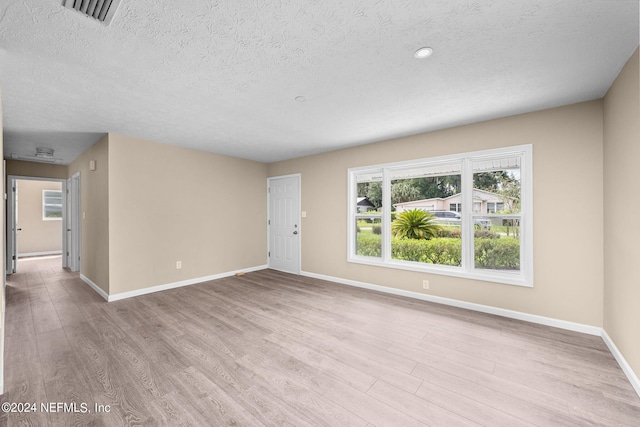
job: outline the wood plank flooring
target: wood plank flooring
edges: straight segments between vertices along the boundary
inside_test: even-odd
[[[81,426],[223,426],[480,426],[640,426],[640,400],[600,338],[434,304],[392,296],[268,270],[115,302],[107,303],[75,275],[62,269],[58,257],[20,262],[20,273],[8,277],[5,355],[5,392],[1,402],[36,402],[38,412],[0,414],[0,425]],[[53,402],[85,404],[91,412],[42,412],[39,404]],[[109,405],[110,411],[96,414],[94,404]]]

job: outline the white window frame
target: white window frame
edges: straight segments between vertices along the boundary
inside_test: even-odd
[[[533,152],[531,144],[515,146],[399,162],[353,168],[348,169],[348,239],[347,262],[355,263],[472,279],[528,287],[533,287]],[[410,167],[431,166],[440,163],[451,163],[462,162],[463,166],[461,174],[462,194],[462,266],[458,267],[397,260],[391,258],[391,226],[391,196],[390,192],[392,171]],[[472,192],[473,188],[473,161],[493,158],[503,158],[507,156],[519,156],[521,160],[520,171],[521,199],[520,213],[516,215],[520,221],[520,271],[512,271],[477,269],[473,266],[474,258],[474,220]],[[382,245],[381,258],[356,255],[356,240],[357,188],[356,175],[381,170],[383,175],[382,184]],[[479,215],[484,217],[493,215]]]
[[[62,215],[59,217],[46,217],[46,206],[59,206],[56,204],[46,204],[46,192],[55,192],[60,193],[60,198],[61,202],[60,206],[62,210],[63,208],[64,201],[63,199],[61,190],[42,190],[42,221],[51,221],[62,220]]]

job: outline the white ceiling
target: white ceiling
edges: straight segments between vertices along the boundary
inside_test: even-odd
[[[290,158],[412,134],[593,99],[601,98],[639,43],[639,1],[600,0],[461,1],[457,0],[279,0],[271,2],[240,0],[123,0],[109,27],[62,7],[61,0],[0,0],[0,79],[4,114],[5,158],[12,153],[33,155],[36,146],[52,147],[66,164],[108,132],[267,162]],[[412,54],[421,46],[432,46],[434,55],[421,61]],[[306,102],[295,101],[296,96],[305,96]]]

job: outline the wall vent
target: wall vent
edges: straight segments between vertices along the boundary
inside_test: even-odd
[[[64,7],[75,10],[81,13],[106,25],[108,25],[115,14],[121,0],[62,0]]]

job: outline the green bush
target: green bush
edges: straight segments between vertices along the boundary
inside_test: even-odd
[[[373,234],[375,234],[380,235],[382,231],[381,228],[381,224],[373,224],[372,226],[372,230]]]
[[[437,231],[436,236],[438,238],[455,238],[460,239],[461,237],[461,229],[458,227],[442,227]]]
[[[362,256],[381,257],[381,236],[379,235],[366,233],[357,233],[357,240],[356,244],[357,248],[356,253]]]
[[[520,270],[520,243],[519,239],[511,238],[502,238],[498,239],[492,238],[484,238],[482,239],[475,239],[475,267],[480,268],[506,270]]]
[[[394,239],[392,241],[392,258],[402,260],[427,263],[433,264],[461,266],[461,239],[451,238],[439,238],[428,240],[406,239]]]
[[[391,224],[391,231],[393,236],[398,238],[413,239],[430,239],[436,236],[437,231],[442,227],[435,223],[435,218],[432,213],[416,209],[412,209],[403,212],[397,215],[395,220]]]
[[[485,238],[492,239],[496,239],[501,238],[499,234],[493,231],[487,230],[476,230],[475,229],[474,234],[475,239],[487,239]]]
[[[438,238],[461,238],[461,229],[458,227],[443,227],[437,231],[436,236]],[[474,230],[474,237],[477,239],[481,238],[485,238],[496,239],[501,237],[498,233],[488,230]]]
[[[437,238],[429,240],[417,239],[404,239],[392,238],[392,259],[443,265],[460,266],[462,254],[461,247],[462,240],[458,238]],[[476,268],[507,270],[520,270],[520,243],[518,239],[506,238],[485,237],[475,239],[475,264]],[[357,254],[362,256],[381,257],[381,235],[368,234],[358,234],[357,243]]]

